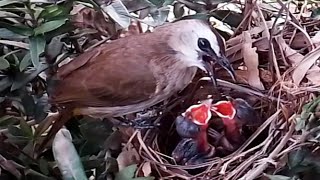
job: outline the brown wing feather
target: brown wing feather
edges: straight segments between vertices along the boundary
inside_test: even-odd
[[[149,61],[155,58],[159,58],[164,55],[159,48],[147,39],[148,34],[144,34],[139,37],[129,37],[125,39],[119,39],[109,44],[105,44],[89,52],[84,53],[69,63],[61,67],[55,77],[57,82],[51,89],[51,101],[58,104],[71,103],[77,106],[117,106],[133,104],[144,101],[153,96],[156,90],[157,82],[152,71],[149,69]],[[144,52],[144,48],[148,48],[148,53]]]

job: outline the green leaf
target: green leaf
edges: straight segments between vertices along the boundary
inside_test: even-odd
[[[127,28],[130,24],[130,19],[131,15],[129,13],[127,9],[121,1],[122,0],[113,0],[111,4],[106,6],[107,5],[101,5],[101,7],[105,13],[106,13],[116,22],[123,28]]]
[[[49,67],[47,64],[44,64],[40,63],[36,70],[34,70],[31,74],[21,73],[17,73],[17,74],[13,83],[11,87],[11,91],[13,91],[19,89],[35,78],[36,76],[45,70]],[[0,88],[1,90],[1,85]]]
[[[67,18],[65,18],[63,19],[55,20],[44,23],[34,29],[34,34],[36,35],[40,35],[45,33],[48,32],[52,31],[58,28],[63,25],[64,25],[67,20]]]
[[[132,179],[134,180],[153,180],[156,178],[152,177],[138,177],[136,178]]]
[[[147,0],[150,2],[155,5],[155,6],[160,7],[164,4],[165,0]]]
[[[210,17],[208,14],[198,13],[197,14],[184,16],[173,21],[175,22],[181,20],[194,19],[209,20],[209,16]]]
[[[26,136],[31,139],[32,139],[33,135],[32,129],[30,125],[28,125],[26,121],[23,119],[21,119],[20,122],[20,128],[21,130],[24,134]]]
[[[301,118],[301,116],[297,115],[299,116],[295,117],[296,124],[295,125],[295,130],[298,131],[299,131],[305,128],[306,126],[306,121]]]
[[[312,10],[311,17],[312,18],[316,20],[319,20],[320,18],[320,8],[315,8]]]
[[[41,158],[39,161],[39,167],[41,172],[45,175],[49,175],[49,167],[48,163],[45,159]]]
[[[5,59],[6,58],[0,57],[0,70],[4,70],[10,67],[10,63]]]
[[[6,128],[10,125],[12,125],[19,122],[19,118],[18,120],[16,117],[8,115],[4,115],[6,116],[2,116],[0,119],[0,126],[4,128]]]
[[[23,36],[13,32],[14,31],[11,31],[5,28],[0,28],[0,37],[4,39],[16,40],[20,40],[21,42],[21,40],[26,38],[26,36]]]
[[[31,36],[33,33],[33,29],[30,28],[30,27],[23,25],[12,25],[8,23],[2,22],[0,22],[0,27],[6,28],[7,29],[17,34],[19,34],[25,36]]]
[[[300,165],[303,161],[309,152],[304,148],[300,148],[297,150],[293,151],[289,153],[288,158],[288,164],[289,168],[293,168]]]
[[[11,78],[9,77],[4,77],[4,78],[0,80],[0,92],[1,92],[12,85],[13,82]]]
[[[87,119],[92,119],[88,117],[86,117],[80,120],[82,121],[79,122],[84,122],[79,126],[82,136],[83,134],[84,138],[92,142],[102,146],[104,142],[107,138],[112,132],[112,126],[109,126],[105,124],[107,123],[100,121],[91,121]]]
[[[14,126],[10,125],[8,128],[9,133],[14,136],[23,136],[23,134],[22,130]]]
[[[46,20],[50,20],[48,19],[55,18],[61,16],[66,16],[68,13],[68,7],[61,6],[57,5],[48,5],[50,6],[46,6],[45,8],[40,14],[38,18],[44,18]]]
[[[302,109],[303,109],[303,111],[307,113],[312,112],[314,112],[315,109],[320,102],[320,97],[317,98],[310,102],[304,105]]]
[[[172,5],[174,1],[175,0],[165,0],[165,3],[164,1],[163,6]]]
[[[295,127],[297,131],[300,130],[305,129],[307,130],[312,128],[318,125],[314,123],[314,120],[317,120],[314,114],[317,107],[320,103],[320,96],[312,101],[306,104],[302,107],[302,111],[301,114],[296,116],[295,121],[296,121],[296,125]]]
[[[21,61],[19,65],[19,68],[20,72],[21,72],[28,67],[31,63],[31,58],[30,53],[26,53],[26,54]]]
[[[25,110],[26,115],[28,116],[32,116],[34,115],[35,107],[35,103],[33,97],[30,95],[24,95],[21,99],[21,103],[23,106]]]
[[[137,168],[137,164],[133,164],[133,165],[128,166],[122,170],[117,173],[115,177],[115,180],[133,180],[134,175]]]
[[[39,57],[40,54],[43,53],[45,48],[46,42],[43,36],[32,36],[34,37],[29,37],[30,45],[30,54],[33,66],[36,67],[38,67],[40,62]]]

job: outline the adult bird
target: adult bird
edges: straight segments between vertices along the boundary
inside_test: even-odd
[[[215,79],[212,64],[216,62],[229,72],[234,79],[234,71],[224,54],[224,47],[223,40],[208,22],[196,19],[189,19],[166,24],[158,27],[151,33],[144,33],[123,38],[118,39],[95,48],[82,54],[69,63],[59,68],[57,72],[51,79],[51,85],[48,89],[50,103],[58,106],[61,114],[66,114],[71,111],[75,115],[88,115],[97,118],[101,118],[116,117],[138,112],[165,100],[174,94],[184,89],[192,80],[195,75],[198,68],[208,73],[215,84]],[[52,136],[58,131],[71,115],[69,113],[55,122],[48,136]]]

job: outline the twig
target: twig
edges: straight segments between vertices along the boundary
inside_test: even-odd
[[[280,109],[276,112],[265,121],[254,133],[246,142],[246,143],[237,150],[238,153],[243,151],[259,134],[272,122],[278,118],[279,114],[281,111]]]
[[[258,91],[253,90],[242,86],[219,79],[217,79],[217,81],[218,85],[229,88],[242,92],[249,94],[254,95],[261,97],[263,97],[269,99],[273,101],[278,101],[278,98],[271,96],[266,95]],[[209,81],[212,80],[208,77],[203,77],[205,78],[201,78],[201,80],[205,80]],[[288,103],[287,101],[280,99],[281,103]]]
[[[291,123],[289,130],[280,142],[278,146],[271,152],[267,158],[267,159],[272,160],[274,159],[287,143],[291,136],[294,131],[295,123]],[[253,180],[254,179],[263,173],[263,172],[268,166],[270,162],[268,161],[264,161],[256,168],[250,171],[240,179],[251,180]]]
[[[274,49],[272,41],[273,39],[273,31],[275,26],[272,27],[271,33],[269,33],[269,29],[265,20],[263,16],[263,14],[259,6],[258,5],[256,6],[257,8],[263,23],[265,27],[266,33],[269,43],[269,59],[270,57],[274,66],[275,72],[276,70],[277,79],[279,80],[281,77],[279,68],[278,63],[276,58]],[[281,11],[282,13],[283,8],[281,8],[280,13],[279,11],[278,16],[280,16]],[[273,25],[275,25],[278,18],[277,18],[274,23]]]

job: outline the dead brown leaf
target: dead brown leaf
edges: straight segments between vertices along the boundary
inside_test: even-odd
[[[231,62],[242,59],[242,54],[239,52],[241,52],[242,44],[240,41],[237,45],[232,46],[229,48],[227,48],[225,53],[228,58]]]
[[[236,37],[231,38],[227,41],[226,42],[226,46],[231,47],[233,47],[242,43],[242,34],[239,34],[241,35],[237,35]]]
[[[229,47],[233,47],[238,45],[242,43],[243,39],[243,34],[240,34],[234,37],[229,39],[226,43],[227,46]],[[257,35],[263,31],[265,29],[261,26],[257,27],[254,27],[251,29],[249,31],[251,35]]]
[[[292,76],[293,80],[296,85],[299,85],[302,80],[305,76],[310,68],[315,64],[316,60],[318,60],[320,56],[320,46],[318,47],[312,51],[308,53],[294,70]]]
[[[243,34],[243,39],[242,52],[245,64],[247,66],[248,70],[248,81],[249,85],[250,85],[261,90],[263,90],[265,89],[263,85],[260,80],[258,66],[259,64],[258,55],[255,48],[252,47],[252,41],[250,33],[248,31],[244,31]]]
[[[283,51],[285,56],[293,66],[301,62],[304,57],[304,56],[291,48],[289,46],[282,37],[277,37],[276,40],[279,46],[282,50]]]
[[[290,44],[290,48],[291,47],[295,49],[300,49],[305,48],[307,47],[307,43],[304,35],[302,34],[304,33],[298,32],[294,35],[294,37],[291,42]],[[294,34],[290,34],[289,37],[292,37],[293,35]],[[291,41],[289,40],[285,41],[288,43]]]
[[[236,69],[235,74],[236,72],[237,82],[245,84],[248,84],[248,71],[246,70],[237,70]]]
[[[253,46],[257,48],[258,51],[269,51],[269,41],[267,37],[261,37],[261,38],[254,40],[253,45]]]
[[[243,34],[240,34],[228,40],[226,43],[227,48],[225,53],[229,60],[232,62],[239,60],[243,58],[243,53],[241,53],[241,52],[243,45]],[[256,39],[252,39],[252,46],[257,47],[257,50],[262,51],[268,51],[269,48],[268,41],[267,37],[263,37]],[[264,31],[264,27],[260,26],[259,27],[255,27],[251,29],[248,31],[251,35],[255,36]]]
[[[314,84],[319,85],[320,85],[320,67],[317,66],[313,66],[308,72],[306,76],[306,78]]]
[[[151,163],[149,162],[145,162],[142,167],[142,171],[145,177],[151,176],[150,175],[152,171],[151,167]]]
[[[125,147],[123,148],[121,153],[119,155],[116,160],[117,160],[118,164],[119,170],[120,171],[126,167],[130,165],[138,163],[140,161],[140,157],[136,149],[135,149],[131,143],[130,143]]]

